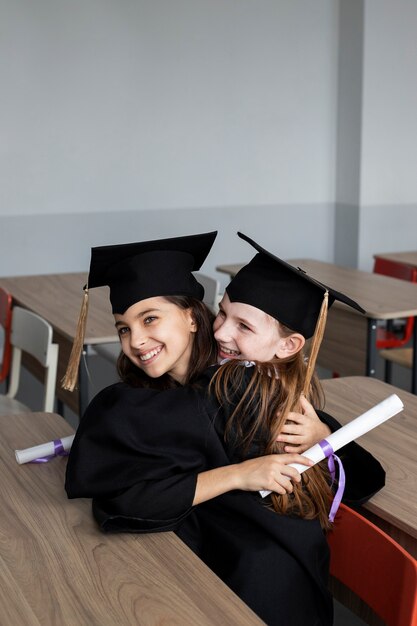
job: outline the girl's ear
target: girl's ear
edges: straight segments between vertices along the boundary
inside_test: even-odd
[[[189,326],[191,334],[192,333],[196,333],[198,328],[193,309],[189,308],[187,311]]]
[[[295,354],[303,348],[305,344],[305,340],[304,336],[298,333],[293,333],[287,337],[283,337],[279,339],[276,355],[279,358],[286,358]]]

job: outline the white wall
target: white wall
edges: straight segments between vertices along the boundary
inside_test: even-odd
[[[2,64],[1,169],[1,214],[25,214],[263,205],[282,203],[329,202],[333,196],[334,135],[337,31],[337,2],[331,1],[221,0],[84,0],[68,2],[53,0],[3,0],[0,57],[9,61]]]
[[[1,100],[0,135],[0,275],[76,270],[88,268],[89,248],[94,245],[181,234],[212,228],[221,230],[217,262],[246,260],[234,234],[238,227],[284,256],[315,256],[332,260],[337,68],[337,0],[262,0],[71,0],[1,0],[0,67]]]
[[[234,231],[243,230],[283,257],[307,256],[369,268],[375,251],[416,248],[417,204],[416,152],[417,66],[415,33],[417,6],[413,0],[157,0],[18,0],[0,0],[0,85],[0,275],[87,269],[90,246],[218,228],[221,232],[209,265],[246,259]]]

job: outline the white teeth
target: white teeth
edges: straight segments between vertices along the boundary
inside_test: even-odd
[[[160,347],[155,349],[154,349],[147,353],[143,355],[139,355],[139,359],[142,361],[146,361],[150,359],[161,351],[162,348]]]
[[[238,351],[236,351],[228,349],[224,347],[221,347],[221,351],[227,354],[232,355],[238,355],[241,353]]]

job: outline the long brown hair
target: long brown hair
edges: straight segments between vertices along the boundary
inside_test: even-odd
[[[282,430],[290,411],[299,410],[299,400],[304,388],[307,366],[303,351],[284,359],[277,358],[265,363],[255,362],[255,371],[244,389],[245,369],[239,361],[231,360],[219,368],[212,380],[212,384],[218,401],[222,405],[231,403],[234,407],[226,425],[225,436],[226,440],[231,440],[243,458],[247,458],[255,446],[257,456],[284,452],[284,445],[275,439]],[[301,474],[301,483],[294,483],[293,493],[282,495],[272,492],[269,502],[271,506],[277,513],[295,515],[308,519],[318,518],[322,527],[326,529],[330,528],[328,513],[332,495],[329,483],[329,474],[324,461]],[[323,393],[317,377],[314,373],[311,380],[308,398],[317,409],[323,406]],[[287,336],[293,332],[278,322],[281,336]]]
[[[165,300],[184,310],[191,309],[193,318],[197,327],[197,332],[193,334],[193,342],[190,361],[186,380],[183,384],[193,383],[205,369],[216,362],[217,346],[213,336],[212,326],[215,316],[205,304],[195,298],[183,296],[164,296]],[[158,378],[152,378],[135,365],[131,361],[122,351],[117,360],[117,370],[121,380],[133,387],[144,387],[162,390],[180,386],[170,375],[166,374]]]

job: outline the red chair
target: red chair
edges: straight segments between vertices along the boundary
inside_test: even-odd
[[[365,602],[387,626],[417,626],[417,561],[395,541],[375,525],[357,512],[341,503],[338,511],[333,528],[327,535],[330,551],[330,574]]]
[[[3,343],[2,360],[0,367],[0,382],[3,382],[8,376],[10,370],[11,354],[11,344],[10,340],[11,332],[12,310],[12,296],[2,288],[0,286],[0,326],[2,326],[4,331]]]
[[[411,339],[413,335],[414,321],[414,317],[410,317],[405,320],[402,332],[399,334],[392,331],[392,326],[387,328],[381,327],[377,327],[377,349],[394,348],[404,347]],[[375,256],[373,272],[375,273],[413,282],[417,282],[417,268],[376,256]]]

